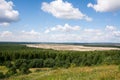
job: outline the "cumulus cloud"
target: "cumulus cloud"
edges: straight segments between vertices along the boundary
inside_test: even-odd
[[[86,28],[88,29],[84,29],[83,31],[85,35],[89,35],[94,36],[94,35],[98,36],[98,37],[102,35],[103,33],[101,30],[97,29],[92,29]]]
[[[40,32],[35,31],[35,30],[28,31],[22,30],[24,31],[21,31],[19,35],[21,39],[25,40],[26,41],[35,41],[39,40],[40,36]]]
[[[2,22],[4,23],[0,23],[0,26],[9,26],[10,24],[6,22]]]
[[[2,31],[4,32],[0,33],[0,37],[7,37],[12,36],[12,32],[8,31]]]
[[[43,2],[42,5],[41,9],[46,12],[50,13],[54,16],[58,18],[67,19],[84,19],[88,21],[91,21],[93,19],[89,17],[81,12],[78,8],[74,8],[72,4],[66,1],[60,0],[56,0],[49,3],[45,2]]]
[[[93,8],[95,11],[100,12],[109,12],[113,11],[120,10],[120,0],[97,0],[97,4],[94,4],[90,3],[86,6]]]
[[[105,29],[105,30],[110,31],[115,31],[116,29],[116,27],[114,26],[107,25]]]
[[[14,5],[12,1],[8,1],[8,2],[4,0],[0,0],[0,26],[7,26],[11,23],[17,21],[19,17],[19,12],[18,11],[13,9],[13,7]]]
[[[52,27],[52,28],[46,30],[45,33],[54,32],[52,31],[63,32],[67,32],[76,31],[80,30],[80,27],[78,26],[71,26],[68,24],[64,24],[66,25],[61,26],[63,25],[57,25],[56,27]]]
[[[13,38],[14,33],[10,31],[3,31],[1,32],[0,33],[0,41],[8,41],[17,40]],[[17,36],[16,35],[16,37],[17,37]]]
[[[51,32],[53,33],[48,34],[41,32],[36,31],[34,30],[28,31],[22,30],[24,31],[16,32],[4,31],[0,32],[0,41],[22,41],[26,42],[24,41],[31,42],[120,42],[120,30],[115,26],[106,25],[108,26],[104,27],[104,29],[100,29],[86,28],[81,28],[79,31],[79,28],[77,29],[76,28],[74,32],[73,30],[71,33],[65,32],[67,31],[63,32],[64,31],[63,27],[61,30],[61,27],[59,32],[56,27],[51,30],[54,30],[52,31],[57,30],[56,32]],[[77,33],[76,31],[77,30],[78,30]]]
[[[36,36],[34,35],[39,35],[40,33],[33,30],[29,31],[23,31],[25,30],[21,31],[22,33],[22,34],[26,35],[30,35],[31,37],[31,35]]]
[[[88,33],[93,33],[91,32],[96,33],[101,31],[97,29],[96,29],[84,29],[84,31]]]
[[[81,35],[80,37],[79,34],[71,33],[73,34],[60,33],[61,34],[56,34],[50,35],[51,38],[50,39],[51,41],[56,42],[75,42],[82,41]]]
[[[40,40],[41,35],[40,32],[34,31],[36,30],[27,31],[23,30],[23,31],[14,32],[6,31],[0,32],[0,41],[27,41],[29,42],[34,41],[32,42],[39,40]]]
[[[107,25],[105,29],[107,32],[108,30],[109,36],[113,35],[111,36],[118,37],[120,40],[119,36],[120,38],[120,30],[116,30],[118,29],[114,26],[111,26]]]
[[[120,40],[120,31],[114,31],[113,33],[117,38],[118,36]]]
[[[120,40],[120,30],[116,29],[118,28],[114,26],[114,28],[112,25],[112,27],[108,25],[109,26],[107,26],[103,29],[99,29],[87,28],[83,28],[81,29],[77,32],[66,33],[65,31],[65,33],[58,31],[57,30],[58,33],[47,34],[49,35],[48,38],[49,36],[48,42],[49,40],[55,42],[53,41],[64,42],[119,42]]]

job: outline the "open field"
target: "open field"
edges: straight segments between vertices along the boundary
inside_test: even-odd
[[[27,47],[31,47],[40,48],[48,49],[61,50],[68,50],[81,51],[89,51],[102,50],[120,50],[120,48],[106,47],[92,47],[88,46],[90,47],[79,45],[72,45],[58,44],[26,44]]]
[[[38,69],[32,69],[33,72],[27,75],[12,76],[9,78],[5,80],[120,80],[120,72],[118,68],[118,66],[112,65],[106,66],[108,65],[102,65],[104,66],[100,66],[86,67],[76,67],[65,69],[56,69],[50,70],[52,69],[45,70],[39,69],[41,71],[35,71],[38,70]]]

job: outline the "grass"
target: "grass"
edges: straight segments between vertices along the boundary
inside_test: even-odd
[[[0,72],[3,72],[4,74],[9,70],[4,66],[0,66]]]
[[[77,67],[65,69],[57,68],[59,69],[37,69],[39,68],[35,69],[31,69],[32,72],[33,70],[33,72],[27,75],[25,75],[13,76],[5,80],[120,80],[120,72],[118,68],[118,66],[114,65],[102,65],[104,66],[100,66],[84,67]]]

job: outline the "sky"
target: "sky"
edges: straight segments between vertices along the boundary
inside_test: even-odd
[[[23,42],[81,42],[79,43],[88,42],[105,42],[120,43],[120,0],[0,0],[0,41]]]

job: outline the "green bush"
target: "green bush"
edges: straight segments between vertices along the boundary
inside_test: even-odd
[[[17,69],[19,69],[22,64],[25,63],[27,64],[28,60],[26,59],[20,59],[16,60],[14,64]]]
[[[0,79],[1,79],[5,78],[5,74],[4,76],[3,72],[0,72]]]
[[[6,77],[8,77],[17,73],[17,70],[15,66],[11,66],[13,67],[9,68],[8,72],[6,73]]]
[[[26,74],[30,73],[29,69],[28,64],[24,63],[23,62],[19,69],[20,73],[22,74]]]
[[[10,62],[12,61],[7,61],[6,63],[5,61],[5,66],[8,68],[10,68],[14,65]]]
[[[29,67],[34,68],[42,68],[43,66],[43,59],[32,59],[31,61],[30,59]]]
[[[44,61],[44,67],[54,67],[55,65],[55,63],[54,59],[50,58],[49,58],[45,60]]]

